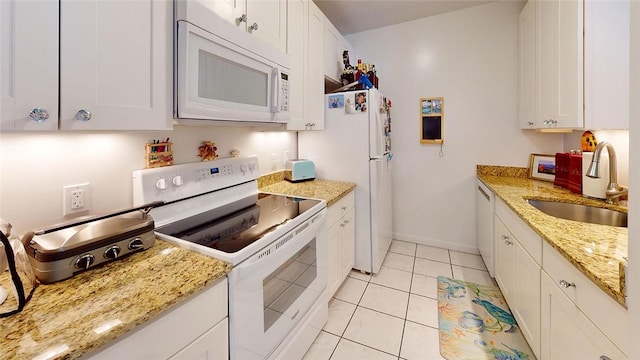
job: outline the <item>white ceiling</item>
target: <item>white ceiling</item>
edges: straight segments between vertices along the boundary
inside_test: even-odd
[[[376,0],[313,0],[342,35],[350,34],[405,22],[431,16],[489,3],[496,0]],[[522,0],[502,0],[506,1],[524,1]]]

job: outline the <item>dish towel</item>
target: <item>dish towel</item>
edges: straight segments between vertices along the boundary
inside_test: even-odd
[[[440,276],[438,280],[438,309],[440,353],[446,360],[481,360],[485,359],[506,360],[532,360],[536,359],[521,332],[498,287],[481,285]]]

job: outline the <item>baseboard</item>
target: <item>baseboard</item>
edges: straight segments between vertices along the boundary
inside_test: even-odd
[[[431,238],[422,237],[414,235],[394,232],[393,235],[393,239],[396,240],[411,242],[428,246],[437,247],[462,252],[475,254],[479,254],[479,251],[476,245],[461,244],[443,240]]]

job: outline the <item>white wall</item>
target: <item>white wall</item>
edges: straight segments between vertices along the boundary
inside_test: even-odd
[[[356,56],[366,63],[375,63],[380,81],[380,88],[392,101],[392,131],[394,159],[394,237],[398,239],[462,250],[477,252],[475,244],[475,173],[477,164],[528,166],[529,154],[534,153],[554,153],[563,149],[563,136],[556,134],[544,134],[520,130],[517,122],[518,66],[518,14],[523,4],[509,1],[492,3],[450,13],[351,35],[346,38],[353,45]],[[436,145],[420,145],[419,140],[419,97],[444,96],[445,126],[443,156],[439,156],[440,147]]]
[[[249,127],[177,127],[172,131],[144,132],[61,133],[0,134],[0,217],[13,223],[16,236],[26,231],[70,220],[62,216],[62,186],[89,182],[91,194],[91,214],[102,214],[132,206],[132,190],[131,171],[145,167],[145,144],[154,139],[165,139],[169,136],[173,143],[174,164],[200,161],[197,148],[205,139],[217,144],[219,157],[229,157],[229,151],[234,148],[239,150],[241,156],[258,155],[261,174],[283,169],[284,151],[289,151],[292,159],[297,156],[297,136],[295,132],[253,132]],[[276,167],[272,168],[272,156],[275,152],[278,159]]]

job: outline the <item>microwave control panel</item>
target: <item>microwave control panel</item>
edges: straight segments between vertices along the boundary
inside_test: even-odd
[[[279,85],[279,101],[278,105],[277,112],[289,112],[289,74],[282,71],[278,70],[279,75],[277,80]]]

